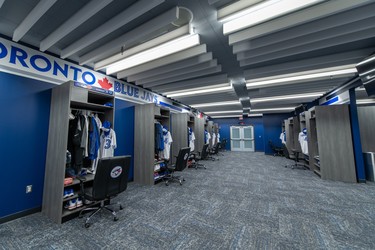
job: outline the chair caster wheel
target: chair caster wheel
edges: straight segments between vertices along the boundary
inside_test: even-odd
[[[182,180],[185,181],[185,179]]]
[[[118,217],[115,217],[114,216],[113,221],[118,221]]]
[[[123,206],[121,204],[120,206],[120,210],[123,210]]]
[[[167,183],[164,184],[167,186],[169,186],[169,184]]]
[[[182,181],[178,182],[181,184],[179,185],[182,185]]]
[[[88,228],[92,225],[89,223],[85,223],[84,227],[85,225],[85,228]]]

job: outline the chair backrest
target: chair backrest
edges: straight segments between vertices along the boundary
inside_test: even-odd
[[[282,147],[284,156],[289,159],[290,157],[289,152],[285,144],[283,142]]]
[[[181,171],[185,169],[186,168],[189,157],[190,151],[190,147],[184,147],[186,148],[181,148],[177,157],[175,165],[175,171]]]
[[[131,163],[131,156],[119,156],[115,157],[111,157],[99,159],[97,168],[93,183],[93,188],[92,193],[94,200],[102,200],[106,198],[112,197],[126,190],[128,181],[129,171]]]
[[[214,154],[218,154],[221,143],[219,142],[218,141],[214,148]]]
[[[208,154],[208,148],[209,144],[204,144],[202,149],[201,156],[201,160],[203,160],[207,158]]]

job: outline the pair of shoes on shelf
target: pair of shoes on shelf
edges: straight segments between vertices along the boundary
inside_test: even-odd
[[[64,193],[63,197],[64,199],[71,196],[74,196],[74,192],[73,189],[64,189]]]
[[[69,209],[67,210],[72,210],[82,206],[83,204],[82,199],[78,198],[70,200],[65,204],[64,208]]]

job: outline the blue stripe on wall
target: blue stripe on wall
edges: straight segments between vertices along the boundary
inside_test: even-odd
[[[51,89],[54,85],[48,83],[0,72],[0,112],[2,115],[0,134],[0,143],[1,161],[0,168],[2,179],[0,182],[0,198],[2,205],[0,208],[0,218],[24,211],[39,207],[42,205],[45,165],[48,135]],[[26,194],[26,185],[33,185],[31,193]]]
[[[117,147],[115,151],[115,156],[126,155],[130,155],[132,156],[130,172],[129,173],[129,180],[133,180],[134,176],[134,111],[134,107],[128,102],[123,100],[115,99],[115,126],[114,124],[116,135],[117,143]]]

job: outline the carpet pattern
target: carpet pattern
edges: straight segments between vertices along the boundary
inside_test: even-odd
[[[93,218],[91,228],[83,228],[84,220],[76,218],[61,225],[53,224],[49,219],[38,213],[0,225],[0,249],[162,249],[375,249],[375,187],[374,183],[360,184],[352,184],[322,180],[308,170],[286,168],[282,167],[293,162],[281,157],[266,156],[262,153],[224,152],[219,161],[205,161],[207,169],[185,169],[182,173],[186,180],[181,187],[177,182],[166,186],[162,183],[152,186],[144,186],[130,182],[128,189],[113,201],[120,201],[125,207],[118,213],[119,221],[113,222],[110,213],[104,212]]]

